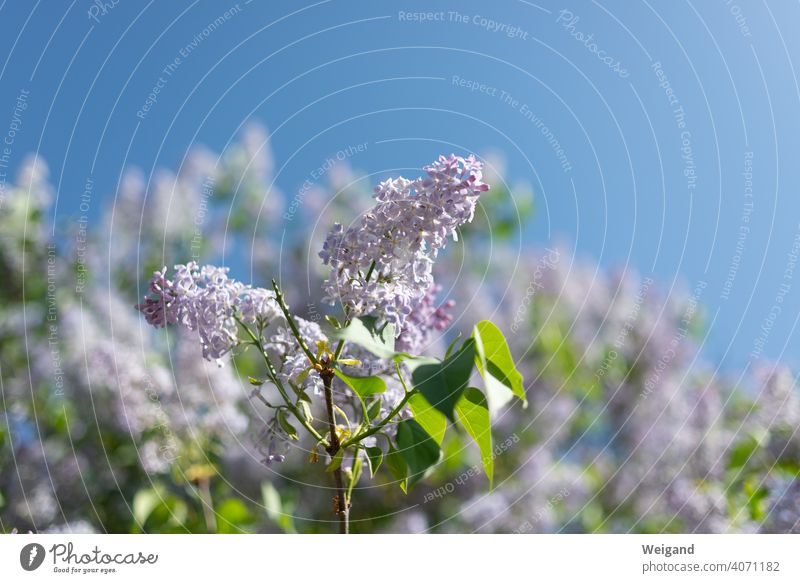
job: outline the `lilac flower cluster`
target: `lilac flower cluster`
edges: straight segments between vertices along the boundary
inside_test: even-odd
[[[235,316],[248,325],[260,322],[263,326],[282,315],[273,291],[244,284],[228,277],[228,269],[208,265],[200,268],[195,261],[184,265],[175,265],[176,274],[172,280],[166,278],[166,269],[155,272],[150,282],[150,295],[145,296],[143,303],[136,306],[145,316],[148,323],[156,327],[163,327],[169,324],[177,324],[199,333],[204,357],[209,360],[219,359],[231,350],[238,342],[238,327]]]
[[[408,316],[406,323],[395,343],[395,350],[420,355],[430,342],[433,331],[442,331],[452,322],[452,315],[447,311],[455,306],[455,300],[448,299],[437,307],[436,302],[437,295],[442,289],[440,285],[434,284],[429,288],[421,300]]]
[[[442,157],[423,169],[428,175],[412,181],[401,177],[384,181],[375,190],[376,205],[347,230],[337,223],[330,232],[319,255],[325,264],[331,266],[331,273],[324,285],[327,300],[333,304],[338,298],[350,315],[375,314],[401,330],[433,284],[432,266],[440,249],[444,247],[449,236],[456,237],[457,228],[472,220],[479,195],[490,187],[482,181],[482,164],[472,156],[465,158],[453,155]]]

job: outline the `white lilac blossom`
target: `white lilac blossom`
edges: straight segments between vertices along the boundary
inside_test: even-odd
[[[331,266],[331,273],[324,285],[327,300],[332,304],[339,300],[350,315],[373,314],[401,330],[417,305],[433,285],[432,267],[440,249],[444,247],[449,236],[455,238],[458,227],[472,220],[479,195],[490,187],[482,181],[482,164],[472,156],[465,158],[452,155],[443,157],[424,168],[427,176],[412,181],[401,177],[384,181],[374,191],[377,204],[348,229],[337,223],[330,232],[319,255],[325,264]]]
[[[184,265],[175,265],[176,274],[172,280],[167,279],[165,270],[155,272],[149,284],[150,294],[144,298],[144,302],[136,306],[145,316],[147,322],[156,327],[163,327],[169,324],[177,324],[198,332],[203,350],[203,357],[209,360],[219,359],[230,351],[239,342],[237,318],[246,324],[258,324],[265,325],[282,315],[273,291],[244,284],[228,277],[228,269],[209,265],[199,268],[195,261]]]

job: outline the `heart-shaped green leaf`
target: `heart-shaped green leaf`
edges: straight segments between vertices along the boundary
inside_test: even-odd
[[[375,376],[365,377],[356,377],[347,375],[338,370],[335,370],[335,375],[351,388],[358,397],[362,404],[365,415],[367,412],[367,401],[369,397],[386,392],[386,382],[380,377]]]
[[[422,479],[428,469],[439,462],[441,454],[440,448],[431,436],[426,432],[422,426],[413,419],[404,419],[398,424],[396,439],[398,450],[408,467],[408,485],[412,485]]]
[[[521,400],[526,407],[527,401],[523,385],[523,376],[517,369],[505,338],[499,328],[487,319],[478,323],[473,330],[473,338],[475,342],[475,362],[483,378],[491,410],[495,411],[504,405],[515,396]]]
[[[436,442],[440,447],[447,429],[447,418],[438,410],[431,406],[422,394],[417,393],[411,396],[408,402],[409,407],[415,419]]]
[[[491,489],[493,484],[493,457],[489,410],[487,401],[483,393],[477,388],[469,387],[463,393],[456,406],[456,412],[460,423],[479,447],[481,458]]]
[[[470,338],[462,346],[457,353],[437,364],[427,364],[417,367],[412,374],[412,380],[414,385],[431,405],[441,412],[453,422],[455,405],[469,382],[475,361],[474,350],[475,341]]]
[[[380,448],[375,446],[376,447],[369,447],[365,448],[370,472],[370,476],[373,477],[378,470],[381,465],[383,458],[383,453]]]

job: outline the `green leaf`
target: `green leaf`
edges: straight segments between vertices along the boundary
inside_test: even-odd
[[[475,362],[483,378],[489,401],[492,411],[496,411],[516,395],[527,407],[527,401],[523,385],[523,377],[516,367],[506,340],[498,327],[488,320],[480,321],[474,328],[473,335],[475,342]]]
[[[750,476],[745,480],[744,487],[744,491],[748,498],[748,505],[750,512],[751,518],[760,522],[764,519],[767,509],[767,504],[766,500],[769,493],[767,489],[761,484],[762,478],[759,476]]]
[[[455,339],[451,342],[447,349],[445,354],[445,358],[451,357],[450,356],[455,348],[456,345],[462,336],[462,332],[459,332]]]
[[[144,527],[145,523],[154,510],[164,502],[163,497],[164,493],[162,488],[157,487],[140,490],[135,494],[132,505],[133,517],[140,527]]]
[[[276,488],[271,483],[264,481],[261,486],[262,502],[269,518],[274,521],[276,517],[282,513],[282,505],[280,495]]]
[[[402,361],[405,367],[413,376],[413,372],[423,365],[438,365],[442,362],[440,359],[426,356],[413,356],[405,355],[405,359]]]
[[[349,325],[334,332],[333,336],[353,343],[367,350],[376,356],[389,359],[395,358],[397,354],[394,349],[395,337],[394,325],[388,324],[380,329],[376,327],[376,317],[365,317],[354,318]]]
[[[408,479],[408,467],[402,454],[390,444],[389,450],[384,459],[387,468],[394,479],[398,481],[399,486],[404,493],[407,493]]]
[[[332,473],[341,466],[343,458],[344,450],[343,448],[340,448],[334,456],[330,464],[327,466],[325,471],[328,473]]]
[[[386,382],[380,377],[375,376],[365,377],[355,377],[347,375],[336,369],[334,374],[338,377],[353,390],[360,400],[365,412],[367,412],[366,401],[371,396],[378,395],[386,391]]]
[[[367,447],[365,449],[370,472],[370,477],[374,477],[376,473],[381,465],[383,458],[383,453],[380,447]]]
[[[759,449],[768,443],[769,437],[768,430],[761,432],[752,432],[736,443],[733,448],[728,461],[728,469],[737,469],[742,467],[755,458]]]
[[[349,483],[348,483],[346,499],[349,501],[352,497],[352,492],[359,480],[363,470],[363,466],[361,463],[357,463],[352,469],[348,468],[345,471],[349,478]]]
[[[270,482],[263,482],[261,487],[262,497],[262,502],[265,508],[268,518],[277,526],[287,533],[296,533],[292,517],[291,509],[290,505],[284,504],[278,491]]]
[[[416,393],[409,399],[408,404],[415,419],[436,442],[440,447],[447,429],[447,418],[439,411],[432,406],[422,394]]]
[[[380,396],[378,396],[370,402],[370,403],[367,407],[367,416],[369,421],[375,420],[379,415],[381,411],[382,400]]]
[[[302,413],[306,421],[310,423],[313,422],[313,415],[310,406],[306,401],[302,400],[298,400],[297,404],[299,409]]]
[[[398,423],[396,439],[398,450],[408,467],[408,486],[412,485],[424,477],[427,470],[439,461],[441,454],[440,448],[433,439],[418,422],[413,419],[405,419]]]
[[[172,527],[179,527],[185,524],[189,511],[188,507],[185,501],[171,494],[159,483],[150,488],[141,490],[134,495],[133,506],[133,513],[136,523],[132,532],[145,531],[145,523],[149,523],[154,531],[166,532]]]
[[[358,366],[362,364],[363,363],[359,360],[355,359],[341,359],[341,358],[337,360],[338,365],[354,366]]]
[[[493,485],[493,475],[494,463],[490,422],[490,418],[487,400],[482,392],[476,388],[469,386],[464,392],[456,406],[456,410],[460,423],[479,447],[481,458],[491,489]]]
[[[286,418],[285,414],[283,409],[278,409],[276,414],[280,425],[283,430],[290,438],[294,440],[298,440],[299,438],[297,431]]]
[[[454,407],[469,382],[475,358],[474,353],[474,339],[468,339],[457,353],[437,364],[427,364],[417,367],[412,374],[412,380],[414,385],[431,405],[440,411],[450,420],[454,421]]]
[[[312,367],[309,367],[305,369],[296,377],[296,384],[298,385],[302,385],[302,384],[308,377],[313,369]]]
[[[225,534],[236,533],[241,533],[243,526],[254,522],[254,518],[243,502],[236,498],[228,498],[220,503],[214,510],[218,516],[218,532]]]

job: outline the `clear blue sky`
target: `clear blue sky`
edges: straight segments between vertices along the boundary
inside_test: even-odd
[[[123,164],[173,166],[194,142],[220,151],[248,119],[258,119],[272,130],[282,189],[291,193],[330,153],[366,141],[370,147],[352,158],[353,166],[371,172],[418,166],[440,151],[503,151],[509,160],[508,176],[533,182],[539,210],[525,238],[534,243],[569,240],[580,254],[608,266],[631,266],[669,288],[677,280],[690,287],[706,282],[702,297],[713,323],[705,351],[726,366],[743,366],[775,305],[781,309],[766,337],[765,355],[797,363],[800,284],[786,268],[800,221],[800,165],[797,160],[800,93],[797,76],[799,5],[786,2],[525,2],[277,2],[255,1],[135,2],[131,0],[54,2],[0,1],[0,131],[5,138],[20,92],[30,92],[8,156],[12,168],[30,151],[39,151],[48,161],[59,192],[58,216],[74,214],[87,176],[94,178],[96,193],[112,193]],[[157,101],[139,116],[150,92],[160,84]],[[792,285],[778,305],[779,285]],[[752,164],[751,185],[742,173]]]

